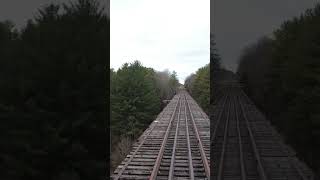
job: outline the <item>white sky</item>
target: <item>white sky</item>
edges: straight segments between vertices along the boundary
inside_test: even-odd
[[[166,69],[177,72],[180,83],[184,83],[184,79],[199,68],[209,63],[210,43],[210,0],[110,0],[110,29],[111,33],[110,41],[111,55],[110,64],[111,68],[117,69],[126,62],[131,62],[138,59],[144,66],[153,68],[159,71]]]

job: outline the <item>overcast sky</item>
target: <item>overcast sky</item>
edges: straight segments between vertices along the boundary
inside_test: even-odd
[[[209,63],[209,56],[210,50],[209,46],[210,28],[210,0],[118,0],[111,0],[110,5],[111,39],[111,58],[110,62],[111,68],[119,68],[123,63],[137,60],[141,61],[144,66],[151,67],[159,71],[166,69],[177,72],[180,83],[184,83],[185,77],[196,71],[199,68]]]
[[[177,71],[181,82],[188,75],[200,67],[208,63],[209,39],[209,0],[111,0],[111,67],[118,68],[123,62],[138,59],[146,66],[152,67],[158,70],[168,69]],[[211,21],[211,31],[215,33],[217,45],[225,67],[235,70],[237,66],[237,62],[243,48],[247,45],[255,41],[261,36],[270,34],[285,20],[298,15],[308,8],[313,7],[318,0],[243,0],[239,1],[235,0],[215,0],[211,2],[211,11],[214,15]],[[38,8],[50,2],[66,2],[66,0],[30,0],[26,1],[16,0],[0,0],[0,21],[11,19],[19,28],[25,24],[27,19],[31,18],[36,13]],[[108,0],[101,0],[101,2],[108,2]]]
[[[232,70],[235,70],[237,66],[237,62],[243,48],[247,45],[255,41],[260,37],[264,35],[270,35],[272,31],[279,27],[283,21],[295,16],[298,16],[308,8],[314,7],[315,3],[320,1],[320,0],[240,0],[214,0],[211,9],[213,16],[211,23],[211,27],[216,37],[217,47],[222,58],[222,62],[225,67]]]

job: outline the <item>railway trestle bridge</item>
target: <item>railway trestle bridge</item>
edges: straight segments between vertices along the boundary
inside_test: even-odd
[[[240,84],[235,81],[226,81],[217,86],[215,93],[215,100],[212,105],[212,113],[210,119],[188,93],[184,89],[174,96],[174,97],[134,144],[131,151],[116,169],[111,177],[113,180],[122,179],[148,179],[152,180],[159,179],[167,180],[176,179],[202,179],[225,180],[310,180],[314,179],[312,171],[302,162],[297,159],[295,151],[285,144],[281,137],[242,90]]]

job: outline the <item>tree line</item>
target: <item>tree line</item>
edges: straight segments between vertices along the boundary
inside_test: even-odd
[[[217,49],[215,40],[214,39],[214,35],[212,34],[210,34],[210,70],[212,73],[210,74],[213,74],[213,72],[218,70],[221,69],[221,59]]]
[[[186,78],[184,85],[187,90],[190,94],[196,101],[206,113],[207,112],[209,111],[210,97],[210,65],[208,64],[198,69],[195,74],[192,74]]]
[[[264,37],[260,39],[254,44],[245,48],[239,62],[238,73],[241,80],[246,86],[245,90],[258,107],[265,113],[272,123],[285,137],[286,141],[295,148],[299,157],[307,162],[313,169],[318,176],[320,175],[320,111],[320,42],[320,4],[317,4],[313,9],[309,9],[299,16],[284,22],[281,27],[275,30],[272,37]]]
[[[96,0],[78,0],[62,3],[48,4],[38,10],[35,16],[21,29],[17,29],[11,21],[0,22],[0,117],[2,124],[0,128],[0,162],[1,179],[24,179],[28,180],[47,179],[105,179],[107,166],[107,152],[105,128],[107,124],[106,110],[108,106],[106,99],[108,89],[106,83],[109,75],[106,68],[109,55],[109,18],[105,13],[104,7]]]
[[[160,110],[165,106],[164,100],[170,100],[176,93],[179,83],[176,72],[173,71],[172,73],[167,70],[160,72],[148,67],[144,67],[139,61],[134,61],[136,62],[123,64],[118,70],[110,69],[110,84],[111,124],[111,162],[112,166],[111,171],[122,161],[129,152],[133,141],[141,135],[143,131],[147,128],[160,112]]]
[[[219,70],[221,70],[221,59],[218,52],[214,38],[214,34],[210,34],[210,63],[198,69],[195,74],[192,74],[187,77],[184,83],[184,85],[187,90],[190,94],[202,108],[206,113],[210,114],[211,111],[210,104],[212,104],[213,99],[216,85],[214,84],[215,78]]]

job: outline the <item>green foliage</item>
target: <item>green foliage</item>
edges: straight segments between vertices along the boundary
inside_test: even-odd
[[[2,162],[0,166],[1,172],[1,179],[70,179],[105,179],[106,161],[106,136],[105,127],[107,118],[105,114],[107,106],[106,99],[106,71],[105,67],[109,56],[108,47],[109,35],[109,18],[101,11],[102,7],[95,0],[81,0],[74,2],[60,5],[50,4],[40,9],[37,15],[33,20],[29,20],[27,25],[18,33],[10,23],[0,23],[0,68],[4,68],[0,72],[0,103],[1,119],[4,124],[1,128],[1,141],[0,156]]]
[[[188,77],[185,82],[185,86],[186,88],[192,96],[203,109],[207,112],[209,111],[210,95],[210,68],[209,64],[197,70],[196,74],[193,74]]]
[[[274,38],[263,42],[260,42],[249,51],[247,51],[241,59],[238,71],[242,79],[246,83],[248,92],[253,99],[269,117],[277,128],[285,135],[288,142],[297,150],[298,154],[302,158],[313,168],[318,176],[320,175],[320,159],[319,150],[320,126],[319,114],[320,104],[320,30],[320,3],[314,9],[308,10],[298,18],[293,18],[292,20],[284,22],[280,28],[274,32]]]
[[[209,113],[210,109],[209,107],[211,102],[210,101],[210,97],[214,97],[214,93],[215,87],[214,83],[216,76],[217,71],[221,69],[221,64],[220,60],[221,60],[217,50],[215,41],[214,40],[214,35],[210,33],[210,63],[207,65],[201,68],[199,68],[195,74],[192,74],[186,78],[184,85],[187,90],[202,108],[205,112]],[[212,78],[211,82],[210,78]]]
[[[162,100],[171,99],[175,93],[179,83],[175,72],[171,73],[169,71],[157,72],[151,68],[143,67],[140,62],[136,61],[130,64],[126,63],[115,72],[112,68],[110,71],[110,83],[111,92],[110,96],[111,104],[111,127],[112,147],[111,151],[112,159],[112,167],[111,171],[121,162],[130,149],[130,143],[140,136],[143,131],[149,126],[159,112],[163,103]]]
[[[133,138],[137,136],[141,131],[145,127],[151,123],[155,115],[160,111],[160,98],[156,91],[154,79],[155,72],[151,69],[146,68],[141,65],[138,61],[131,64],[124,64],[114,75],[111,86],[111,103],[112,119],[111,123],[113,126],[111,130],[113,135],[124,135],[129,136]]]

